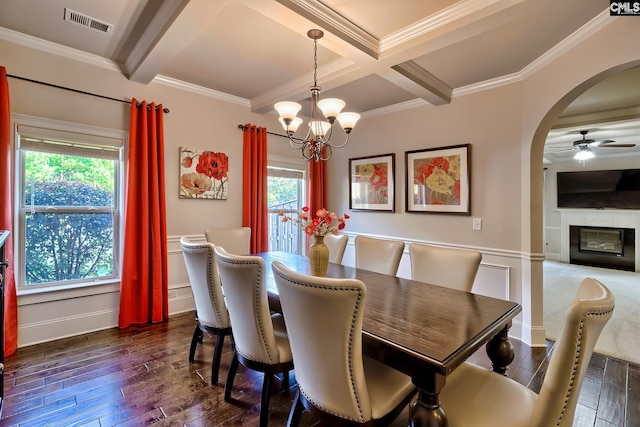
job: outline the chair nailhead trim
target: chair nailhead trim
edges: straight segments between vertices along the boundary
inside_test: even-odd
[[[353,361],[352,357],[353,351],[353,345],[357,313],[362,301],[362,293],[359,288],[343,287],[337,287],[319,286],[292,280],[288,277],[284,276],[274,269],[274,273],[286,281],[296,285],[306,287],[328,289],[334,291],[356,291],[358,295],[352,316],[352,320],[349,335],[349,373],[352,391],[357,403],[358,411],[360,415],[360,420],[355,419],[348,417],[347,419],[352,421],[361,422],[364,418],[360,401],[360,397],[357,392],[353,370]],[[323,411],[336,417],[345,418],[345,417],[325,408],[312,399],[299,387],[300,392],[305,396],[305,398],[315,406],[322,409]]]
[[[261,336],[261,343],[265,352],[267,353],[268,360],[256,360],[256,358],[240,353],[246,358],[254,361],[271,365],[279,362],[279,360],[274,361],[269,347],[266,343],[267,341],[262,320],[261,304],[256,304],[257,310],[258,329]],[[262,269],[259,263],[255,261],[241,261],[234,259],[223,259],[222,257],[221,261],[233,266],[248,265],[254,265],[258,267],[257,282],[254,295],[255,301],[260,300],[260,295],[262,280],[261,281],[262,273]]]
[[[568,388],[565,395],[565,399],[558,419],[556,425],[558,427],[562,421],[569,401],[572,393],[579,362],[582,358],[581,348],[584,323],[587,317],[594,316],[594,317],[601,316],[606,316],[612,313],[613,307],[605,311],[593,311],[585,313],[585,314],[580,321],[580,325],[578,333],[577,350],[572,370],[572,373]]]

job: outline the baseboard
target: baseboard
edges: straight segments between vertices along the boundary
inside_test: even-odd
[[[28,324],[20,324],[18,331],[18,348],[41,343],[117,327],[118,325],[118,309],[113,309],[81,314],[81,315],[56,318],[38,322],[32,322]],[[189,288],[189,293],[179,294],[174,297],[169,299],[169,316],[181,313],[195,310],[195,304]]]
[[[117,327],[118,317],[118,310],[104,310],[76,316],[61,317],[40,322],[32,322],[28,324],[20,324],[18,331],[18,347],[22,347],[88,333],[115,327]]]

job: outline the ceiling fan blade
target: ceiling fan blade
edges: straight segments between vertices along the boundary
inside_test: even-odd
[[[601,145],[597,148],[632,148],[636,146],[636,144],[609,144],[605,145]]]
[[[598,147],[607,144],[613,143],[616,141],[612,140],[601,140],[597,141],[591,140],[593,141],[588,144],[593,147]]]

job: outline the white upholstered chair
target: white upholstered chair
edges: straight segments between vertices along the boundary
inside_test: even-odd
[[[331,234],[325,235],[324,241],[325,245],[329,248],[329,262],[338,264],[342,263],[342,261],[348,241],[348,235],[343,234],[337,235]]]
[[[409,249],[411,264],[411,274],[413,280],[425,282],[441,286],[470,292],[474,282],[482,257],[481,252],[463,249],[438,247],[430,245],[411,243]]]
[[[239,363],[250,369],[264,373],[260,413],[260,427],[268,426],[271,387],[274,374],[282,372],[288,384],[288,372],[293,369],[293,359],[282,314],[270,314],[265,278],[266,273],[264,259],[254,256],[240,256],[229,254],[224,248],[216,246],[215,251],[222,285],[225,291],[225,298],[233,327],[232,332],[235,345],[235,352],[230,366],[224,393],[224,401],[230,401],[233,384]]]
[[[395,276],[397,273],[404,248],[404,241],[382,239],[363,236],[359,235],[355,237],[355,267],[384,274]]]
[[[209,228],[205,230],[205,236],[207,241],[212,243],[217,246],[222,246],[229,253],[237,255],[249,255],[250,251],[251,227],[236,227],[234,228]]]
[[[362,322],[367,290],[363,282],[355,279],[340,279],[310,276],[297,273],[276,261],[272,267],[288,332],[294,359],[298,390],[289,417],[288,426],[297,426],[301,419],[303,407],[323,421],[322,425],[333,426],[380,426],[390,424],[408,404],[416,391],[410,377],[362,354]]]
[[[549,364],[539,394],[504,376],[468,363],[461,365],[446,379],[446,383],[440,395],[441,405],[448,417],[449,427],[551,427],[571,427],[582,383],[598,337],[611,316],[614,308],[614,298],[609,289],[595,279],[586,278],[582,282],[566,315],[562,331],[554,346]]]
[[[194,362],[196,348],[198,343],[202,342],[203,334],[208,333],[216,336],[216,340],[213,355],[212,363],[211,384],[217,384],[220,362],[225,336],[231,335],[231,325],[221,288],[214,252],[214,245],[207,242],[199,243],[191,242],[187,237],[182,237],[180,242],[187,272],[195,302],[197,322],[191,342],[189,357],[189,362]]]

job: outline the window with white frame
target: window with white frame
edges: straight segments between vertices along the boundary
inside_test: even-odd
[[[121,131],[112,131],[52,121],[43,121],[33,125],[18,122],[16,127],[17,171],[18,239],[18,265],[17,276],[18,290],[39,290],[101,283],[119,278],[119,236],[122,201],[121,194],[124,136]]]
[[[270,159],[267,170],[268,178],[269,231],[269,251],[284,251],[299,254],[303,253],[304,236],[301,229],[290,222],[282,222],[282,218],[278,215],[282,210],[289,215],[296,215],[305,203],[305,175],[306,163],[293,163],[281,160],[277,161]]]

